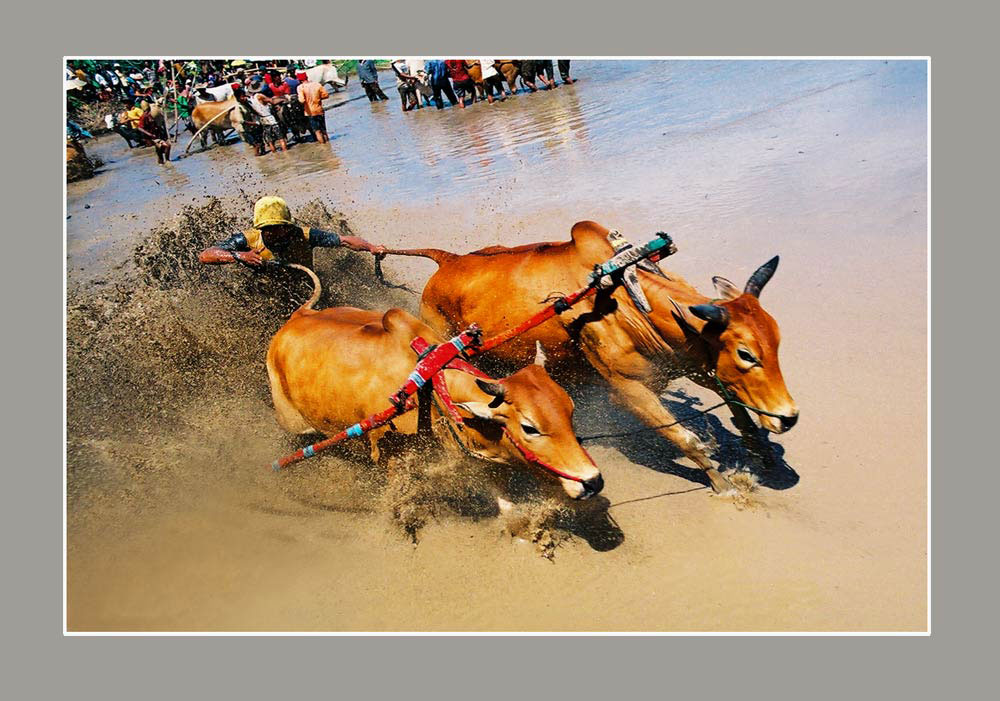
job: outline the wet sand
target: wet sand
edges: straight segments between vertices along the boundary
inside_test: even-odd
[[[277,190],[296,208],[320,198],[367,238],[394,246],[434,245],[460,251],[492,244],[564,239],[575,220],[594,219],[641,241],[658,229],[671,232],[680,251],[664,264],[706,291],[716,273],[742,284],[763,260],[780,252],[782,264],[761,299],[782,328],[782,371],[803,415],[794,430],[773,439],[789,469],[783,481],[735,498],[714,496],[683,469],[691,464],[658,438],[610,439],[588,446],[604,473],[610,520],[581,518],[592,526],[559,546],[552,561],[537,556],[534,545],[511,538],[498,518],[445,514],[422,529],[419,545],[409,543],[374,497],[362,471],[326,457],[284,481],[265,467],[288,446],[269,409],[263,367],[237,367],[238,384],[206,383],[202,396],[173,403],[182,427],[120,434],[70,414],[68,616],[70,630],[917,630],[926,629],[927,384],[926,100],[922,64],[851,63],[811,72],[809,65],[729,67],[637,67],[617,84],[612,69],[573,64],[581,83],[493,107],[399,115],[396,103],[372,106],[362,99],[328,112],[332,145],[303,144],[284,156],[249,159],[240,145],[198,154],[159,170],[149,152],[122,155],[94,180],[69,186],[68,233],[70,303],[98,294],[133,272],[130,251],[149,229],[210,194],[235,202]],[[568,388],[578,396],[577,431],[583,435],[638,426],[629,416],[606,409],[606,393],[599,386]],[[419,289],[434,269],[429,261],[395,259],[384,264],[388,276]],[[173,292],[175,309],[224,365],[224,348],[197,319],[199,309]],[[730,452],[736,440],[726,415],[694,425]],[[700,98],[684,77],[694,70],[722,75]],[[619,89],[648,88],[630,109],[618,109]],[[368,306],[413,305],[412,297],[388,294]],[[687,382],[680,389],[708,405],[717,399]],[[398,156],[364,159],[366,144],[381,135],[376,152]],[[102,139],[97,152],[122,153],[113,139]],[[139,470],[137,454],[156,467]]]

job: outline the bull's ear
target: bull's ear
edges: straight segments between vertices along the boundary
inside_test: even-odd
[[[543,347],[540,341],[536,341],[536,353],[534,361],[534,365],[538,365],[544,368],[547,358]]]
[[[735,299],[741,295],[741,290],[733,283],[729,280],[721,276],[714,276],[712,280],[717,294],[720,299],[729,300]]]
[[[494,410],[487,403],[471,401],[473,402],[465,402],[456,404],[457,407],[468,414],[465,418],[477,418],[487,420],[494,420]]]
[[[687,308],[693,315],[705,321],[723,328],[728,325],[729,319],[728,311],[723,307],[712,304],[703,304],[701,305],[693,305]]]

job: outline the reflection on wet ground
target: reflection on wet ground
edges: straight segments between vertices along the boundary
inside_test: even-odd
[[[925,211],[921,200],[926,189],[926,66],[918,61],[576,61],[572,69],[579,82],[536,93],[520,93],[502,103],[401,112],[397,99],[370,104],[355,82],[326,102],[330,144],[298,143],[287,152],[255,157],[239,141],[180,157],[190,136],[183,133],[169,165],[159,167],[148,149],[129,150],[117,134],[103,137],[88,147],[109,164],[93,179],[68,185],[68,253],[79,269],[90,265],[113,244],[162,221],[184,204],[205,196],[254,196],[262,191],[323,197],[352,216],[362,209],[435,208],[471,231],[487,226],[459,248],[504,240],[522,243],[520,231],[502,230],[501,212],[530,217],[533,212],[560,210],[573,219],[604,217],[614,209],[619,226],[641,227],[643,236],[660,227],[691,241],[709,236],[721,247],[771,237],[777,228],[814,241],[865,211],[870,217],[856,232],[876,236],[917,226]],[[415,219],[407,240],[433,239],[434,231]],[[395,99],[392,76],[381,74],[384,90]],[[392,241],[393,232],[378,231],[378,238]],[[563,227],[545,236],[563,237]]]

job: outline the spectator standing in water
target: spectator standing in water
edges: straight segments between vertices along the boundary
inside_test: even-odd
[[[242,136],[248,145],[254,148],[255,155],[259,156],[264,155],[263,136],[263,126],[260,121],[259,115],[251,102],[250,97],[246,90],[234,82],[232,87],[235,98],[241,111],[243,126]]]
[[[168,137],[165,119],[158,105],[146,106],[137,130],[152,140],[158,162],[161,165],[170,160],[171,146]]]
[[[358,75],[362,85],[370,102],[375,102],[381,100],[389,100],[378,84],[378,75],[375,61],[371,59],[365,60],[358,60]]]
[[[476,95],[475,84],[468,72],[465,64],[465,60],[457,59],[445,61],[458,101],[459,106],[465,108],[465,101],[464,97],[467,92],[471,98],[470,103],[475,101]]]
[[[416,79],[412,84],[416,91],[416,94],[420,107],[429,105],[432,91],[428,83],[425,61],[418,59],[409,59],[406,61],[409,71],[409,75]]]
[[[430,60],[425,63],[425,69],[429,79],[430,85],[433,91],[433,99],[438,110],[443,109],[443,104],[441,96],[442,92],[447,96],[451,105],[454,106],[458,104],[458,100],[452,88],[447,67],[444,60]]]
[[[551,59],[546,60],[535,60],[535,69],[537,77],[540,78],[545,85],[547,89],[552,89],[556,87],[554,79],[554,74],[553,63]]]
[[[297,92],[298,101],[304,105],[304,112],[309,124],[309,128],[318,142],[327,144],[329,140],[326,128],[325,116],[321,100],[328,98],[329,94],[319,83],[309,80],[305,71],[301,71],[296,75],[300,82]]]
[[[570,60],[558,60],[557,63],[561,79],[564,84],[571,84],[577,81],[570,77]]]
[[[269,144],[274,151],[288,151],[284,133],[269,106],[282,102],[280,98],[268,97],[264,95],[262,84],[257,81],[253,81],[248,89],[250,106],[258,116],[261,127],[261,136],[264,149]]]
[[[500,74],[495,65],[495,59],[489,58],[479,58],[482,72],[483,83],[489,105],[494,103],[493,91],[495,90],[500,101],[504,101],[505,99],[502,81]]]
[[[408,63],[405,59],[397,59],[391,63],[391,67],[397,79],[396,86],[401,99],[402,111],[408,111],[420,107],[415,85],[415,78],[410,75]]]

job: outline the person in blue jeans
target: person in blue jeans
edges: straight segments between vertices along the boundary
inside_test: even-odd
[[[358,65],[357,70],[359,78],[370,102],[375,102],[381,100],[388,100],[388,98],[381,89],[378,83],[378,75],[375,60],[358,60]]]
[[[441,96],[442,92],[447,96],[452,106],[457,105],[459,101],[455,94],[450,81],[449,74],[445,61],[441,60],[430,60],[425,62],[425,70],[429,78],[430,84],[433,91],[434,101],[437,109],[443,109],[443,105]]]

